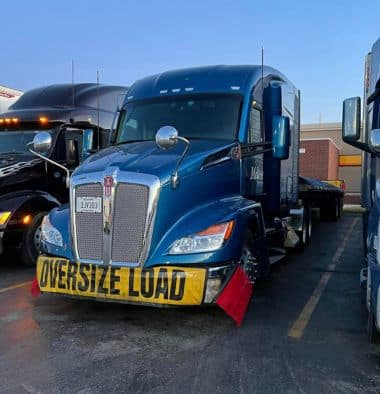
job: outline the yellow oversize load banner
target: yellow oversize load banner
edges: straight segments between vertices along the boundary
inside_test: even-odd
[[[200,305],[203,299],[206,277],[206,269],[200,268],[187,268],[166,266],[143,269],[139,268],[117,267],[102,265],[77,263],[63,259],[40,256],[37,262],[37,277],[41,291],[75,296],[128,302],[176,305]]]

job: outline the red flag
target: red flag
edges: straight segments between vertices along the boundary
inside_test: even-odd
[[[253,286],[243,269],[239,266],[235,271],[230,280],[216,300],[216,304],[220,306],[235,322],[239,328],[243,320],[250,300],[253,292]]]
[[[38,281],[37,277],[35,277],[32,282],[30,292],[31,290],[31,295],[34,297],[38,297],[41,293],[41,292]]]

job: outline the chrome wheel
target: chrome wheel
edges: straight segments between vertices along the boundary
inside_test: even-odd
[[[305,245],[307,240],[307,235],[308,229],[306,225],[307,224],[303,224],[302,233],[302,241],[303,245]]]
[[[312,216],[311,211],[308,218],[307,235],[308,240],[306,241],[310,242],[312,234]]]
[[[245,246],[243,248],[241,259],[241,263],[243,267],[244,270],[248,276],[251,282],[253,283],[255,279],[255,266],[256,260],[253,256],[249,249]]]
[[[41,224],[36,230],[34,236],[34,245],[37,252],[41,251],[40,250],[41,244],[41,233],[42,235],[41,228]]]

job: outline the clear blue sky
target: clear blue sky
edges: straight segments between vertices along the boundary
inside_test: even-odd
[[[76,81],[95,81],[97,67],[100,71],[101,82],[128,85],[138,78],[173,68],[214,64],[260,64],[260,47],[265,47],[265,63],[281,70],[302,92],[302,121],[306,123],[324,121],[341,121],[341,101],[348,96],[362,95],[364,57],[380,34],[379,25],[379,9],[374,2],[326,0],[315,1],[197,0],[145,0],[71,1],[12,0],[1,3],[1,32],[0,85],[24,89],[52,83],[71,81],[71,59],[75,61]]]

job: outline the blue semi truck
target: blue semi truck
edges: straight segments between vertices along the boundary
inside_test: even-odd
[[[361,119],[361,98],[357,97],[346,99],[343,104],[343,125],[342,132],[344,141],[363,150],[362,171],[362,205],[365,210],[363,217],[363,235],[365,256],[364,265],[360,276],[362,285],[366,294],[366,304],[368,311],[368,333],[370,342],[378,342],[380,338],[380,247],[379,243],[380,195],[379,173],[380,169],[380,62],[380,39],[375,42],[370,53],[366,55],[365,66],[363,109],[363,119]]]
[[[42,222],[42,254],[37,261],[37,279],[41,291],[102,300],[159,305],[197,305],[214,303],[238,267],[242,267],[251,281],[269,274],[271,264],[282,258],[288,248],[302,247],[310,242],[312,224],[311,209],[318,206],[332,219],[339,217],[343,194],[340,189],[299,176],[300,93],[286,77],[273,68],[257,66],[212,66],[171,71],[138,80],[130,89],[120,112],[116,129],[112,134],[112,146],[93,155],[74,171],[70,180],[70,203],[53,210]],[[42,132],[35,137],[31,150],[40,154],[49,149],[51,142],[50,136]]]

